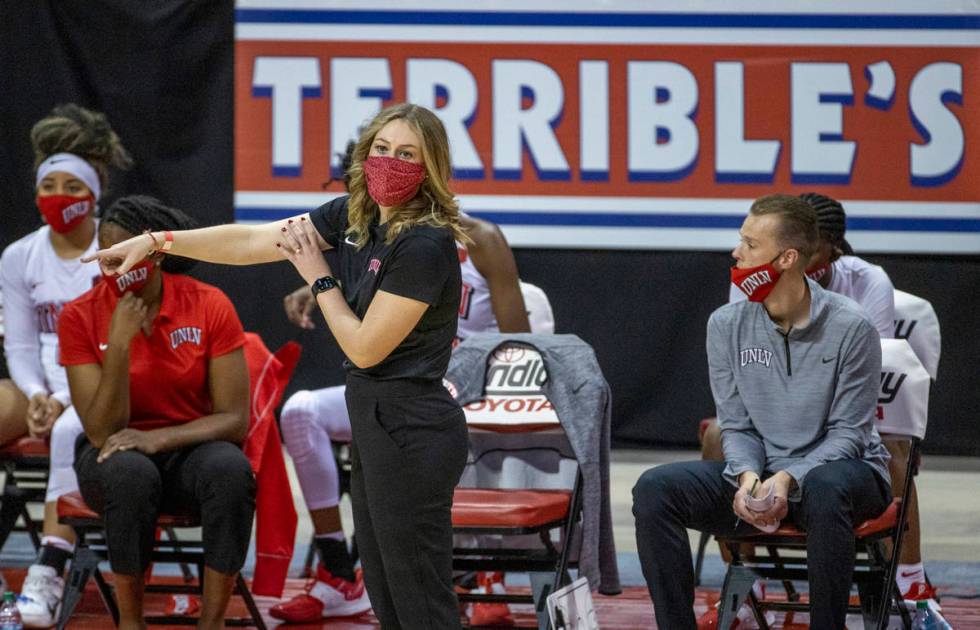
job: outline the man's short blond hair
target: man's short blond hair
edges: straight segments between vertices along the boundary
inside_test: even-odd
[[[819,242],[819,235],[816,212],[809,204],[795,196],[784,194],[772,194],[755,199],[750,209],[750,214],[757,216],[774,215],[779,218],[779,227],[775,238],[782,249],[796,249],[799,253],[804,265],[816,250]]]

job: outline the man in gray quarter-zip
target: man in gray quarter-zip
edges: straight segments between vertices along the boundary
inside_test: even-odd
[[[709,371],[726,460],[685,462],[659,466],[644,473],[633,490],[638,550],[660,628],[695,629],[691,552],[685,527],[722,535],[770,529],[786,518],[807,531],[812,629],[844,629],[850,585],[854,562],[854,525],[882,513],[891,500],[887,468],[888,456],[873,425],[882,359],[878,334],[861,309],[851,299],[826,291],[803,274],[818,237],[815,212],[807,203],[791,195],[771,195],[755,200],[740,231],[741,241],[733,252],[732,281],[749,296],[747,301],[725,305],[712,314],[706,331]],[[771,493],[775,498],[766,512],[747,509],[746,498],[764,499]]]

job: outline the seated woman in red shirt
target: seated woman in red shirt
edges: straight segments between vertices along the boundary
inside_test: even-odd
[[[247,432],[249,388],[243,328],[229,299],[219,289],[179,274],[194,263],[156,253],[121,276],[107,275],[92,289],[64,307],[58,326],[62,365],[66,366],[71,394],[85,430],[76,443],[75,469],[84,500],[104,517],[109,555],[120,612],[120,629],[143,628],[143,582],[159,511],[189,513],[201,518],[205,554],[204,599],[199,628],[220,628],[235,579],[245,560],[253,520],[255,485],[252,470],[240,446]],[[120,198],[103,216],[99,229],[99,247],[107,247],[146,231],[190,228],[190,217],[146,196]]]

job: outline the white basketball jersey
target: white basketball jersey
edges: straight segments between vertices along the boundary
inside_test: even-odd
[[[57,320],[64,305],[89,290],[101,276],[98,264],[82,264],[78,258],[69,260],[59,258],[50,242],[50,228],[46,225],[11,244],[4,252],[0,272],[4,301],[5,328],[4,343],[10,374],[20,388],[43,377],[48,393],[68,390],[65,370],[59,365],[57,327]],[[97,249],[97,238],[93,238],[84,255],[93,254]]]
[[[458,318],[457,342],[473,334],[489,332],[498,332],[499,328],[493,311],[489,287],[486,280],[474,265],[465,247],[457,242],[457,247],[461,269],[462,289]]]

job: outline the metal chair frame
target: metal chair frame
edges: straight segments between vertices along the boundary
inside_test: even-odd
[[[752,594],[751,587],[757,578],[796,581],[807,581],[805,536],[785,536],[760,534],[719,539],[732,553],[732,561],[727,572],[720,600],[718,628],[730,628],[742,603],[749,601],[760,628],[767,630],[768,626],[762,613],[763,609],[808,612],[809,605],[791,597],[785,602],[760,601]],[[895,526],[857,539],[855,551],[857,555],[852,581],[858,586],[859,606],[849,606],[849,612],[862,614],[865,630],[886,630],[890,613],[899,614],[906,630],[911,629],[911,618],[895,579],[904,534],[907,529],[908,502],[896,498],[899,508]],[[916,471],[920,440],[910,437],[911,445],[903,496],[908,496],[912,479]],[[750,555],[742,554],[742,544],[752,545],[756,551]],[[885,541],[890,538],[893,542],[890,555],[885,552]],[[780,555],[779,550],[789,551],[791,555]]]
[[[49,470],[49,458],[47,454],[22,454],[4,450],[0,452],[0,463],[5,473],[3,492],[0,498],[0,549],[2,549],[10,534],[16,532],[28,533],[35,550],[40,549],[43,520],[34,518],[28,508],[29,504],[44,504]]]
[[[89,579],[94,578],[101,597],[116,626],[119,624],[119,611],[110,586],[99,568],[101,562],[109,560],[103,524],[100,518],[62,517],[58,521],[73,528],[77,535],[76,549],[66,584],[56,630],[64,630],[81,598]],[[151,560],[155,563],[170,563],[197,566],[197,579],[190,583],[186,581],[188,571],[184,570],[185,584],[147,584],[145,592],[201,595],[203,591],[204,559],[203,543],[199,538],[180,540],[170,533],[171,540],[157,540],[154,544]],[[251,617],[225,618],[225,624],[234,627],[255,627],[261,630],[266,630],[265,623],[244,578],[238,574],[233,592],[242,598]],[[146,623],[153,625],[197,625],[197,617],[176,615],[145,616]],[[179,524],[161,527],[167,531],[177,528],[195,528],[199,525],[191,518],[181,518]]]

